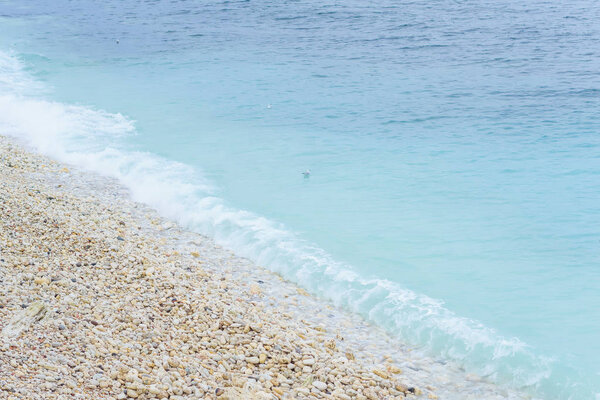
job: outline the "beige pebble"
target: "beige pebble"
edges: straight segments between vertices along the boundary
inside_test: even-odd
[[[316,380],[312,382],[312,384],[313,386],[320,391],[325,391],[327,388],[327,384],[321,381]]]
[[[260,361],[258,357],[254,356],[250,357],[246,357],[246,362],[250,363],[251,364],[259,364]]]
[[[374,368],[373,373],[376,375],[384,379],[390,379],[390,376],[384,372],[380,370]]]
[[[46,277],[37,277],[39,278],[35,278],[34,283],[40,285],[46,285],[50,283],[50,279]]]
[[[402,370],[398,367],[394,365],[392,365],[388,367],[388,371],[393,374],[401,374],[402,372]]]

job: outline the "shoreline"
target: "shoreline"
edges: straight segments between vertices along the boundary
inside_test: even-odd
[[[24,150],[12,140],[0,136],[0,207],[2,230],[0,240],[0,366],[0,390],[7,390],[9,398],[70,398],[75,395],[99,398],[228,398],[232,399],[345,398],[515,399],[526,397],[466,373],[452,363],[423,356],[357,316],[336,308],[271,272],[215,244],[210,238],[185,230],[159,216],[155,210],[130,200],[127,189],[112,179],[91,174]],[[24,313],[29,313],[29,319],[15,320]]]

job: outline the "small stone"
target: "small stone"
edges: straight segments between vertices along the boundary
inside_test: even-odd
[[[260,364],[264,364],[267,358],[267,355],[263,353],[261,353],[259,357],[259,362]]]
[[[150,385],[147,389],[148,393],[155,395],[158,395],[163,391],[155,385]]]
[[[137,392],[138,391],[136,391],[132,389],[128,389],[127,392],[127,397],[132,398],[137,398],[139,396]]]
[[[262,292],[261,291],[260,287],[256,284],[252,284],[250,287],[250,294],[257,295],[258,295]]]
[[[282,364],[289,364],[291,361],[291,357],[288,355],[284,355],[279,357],[279,362]]]
[[[345,394],[343,390],[339,388],[336,388],[332,393],[333,397],[343,400],[349,400],[352,398],[346,394]]]
[[[396,383],[394,387],[397,391],[399,391],[403,393],[405,393],[409,392],[409,389],[405,386],[399,383]],[[413,389],[414,391],[414,388],[410,388]]]
[[[135,381],[138,377],[138,372],[137,370],[132,368],[128,372],[123,379],[129,382],[131,382]]]
[[[252,357],[246,357],[246,362],[250,363],[255,365],[260,363],[260,361],[258,357],[254,356]]]
[[[380,399],[377,393],[371,388],[368,388],[364,390],[363,393],[369,400],[378,400]]]
[[[305,395],[306,396],[308,396],[310,394],[310,390],[308,388],[300,387],[301,388],[296,388],[296,390],[297,392]]]
[[[402,370],[398,367],[394,365],[392,365],[388,367],[388,371],[393,374],[401,374],[402,372]]]
[[[321,381],[315,380],[312,384],[314,387],[320,391],[325,391],[327,388],[327,384]]]
[[[376,375],[384,379],[390,379],[389,375],[388,375],[384,372],[380,370],[374,368],[373,373]]]

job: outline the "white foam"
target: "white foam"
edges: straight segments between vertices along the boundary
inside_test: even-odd
[[[25,94],[38,93],[44,90],[42,85],[30,77],[25,70],[24,66],[17,57],[9,53],[1,52],[0,50],[0,93],[4,94],[13,93]]]

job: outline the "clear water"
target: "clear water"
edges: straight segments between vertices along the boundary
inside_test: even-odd
[[[599,399],[600,395],[600,29],[600,9],[589,2],[443,1],[244,1],[7,1],[0,2],[0,131],[22,138],[40,151],[92,170],[120,178],[136,197],[186,226],[204,233],[320,295],[369,318],[403,340],[438,356],[460,361],[467,370],[547,399]],[[300,173],[308,168],[313,173],[306,180]]]

